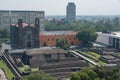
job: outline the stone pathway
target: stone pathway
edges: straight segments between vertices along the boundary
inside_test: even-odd
[[[0,80],[7,80],[5,75],[2,69],[0,69]]]
[[[87,57],[81,54],[79,54],[83,52],[79,51],[81,52],[79,53],[75,51],[71,50],[70,49],[71,52],[77,55],[87,61],[96,66],[101,66],[99,64],[93,61]]]

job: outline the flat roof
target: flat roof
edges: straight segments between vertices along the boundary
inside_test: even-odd
[[[106,46],[101,44],[95,43],[93,43],[93,46],[98,47],[106,47]]]
[[[23,53],[24,53],[25,49],[19,49],[17,50],[10,50],[9,53],[12,54]]]
[[[21,54],[25,52],[27,55],[31,55],[42,54],[49,54],[62,53],[66,53],[68,52],[62,49],[56,49],[45,47],[47,48],[40,48],[30,49],[26,49],[12,50],[8,52],[11,54],[16,54],[21,53]]]
[[[44,14],[44,11],[39,11],[35,10],[37,11],[31,10],[9,10],[7,11],[16,12],[43,12]]]
[[[120,32],[119,31],[117,32],[106,33],[98,32],[97,33],[99,36],[100,34],[103,35],[110,36],[108,37],[120,38]]]
[[[101,56],[104,57],[105,59],[112,60],[117,59],[113,56],[109,55],[103,55],[105,56]]]
[[[40,32],[40,35],[76,35],[77,32],[71,31],[44,31]]]
[[[62,49],[53,49],[43,50],[37,49],[35,50],[31,50],[25,51],[27,55],[31,55],[44,54],[51,54],[62,53],[66,53],[68,52]]]

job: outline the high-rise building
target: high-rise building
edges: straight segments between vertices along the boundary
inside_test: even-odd
[[[0,10],[0,28],[3,27],[4,28],[5,27],[9,27],[11,23],[12,24],[16,24],[18,21],[18,19],[21,19],[27,23],[31,24],[35,24],[34,23],[35,18],[39,18],[40,22],[40,26],[39,26],[41,31],[44,31],[44,11],[15,11],[11,10],[13,11],[5,10],[7,11],[3,10]]]
[[[76,6],[73,2],[69,2],[66,8],[66,17],[67,21],[75,21],[76,17]]]
[[[10,22],[9,11],[7,10],[1,10],[0,13],[0,28],[2,28],[9,27],[10,26]]]

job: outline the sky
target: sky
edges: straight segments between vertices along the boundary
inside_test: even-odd
[[[37,11],[35,10],[40,11],[45,11],[45,15],[66,15],[66,7],[69,1],[70,2],[74,2],[76,5],[76,14],[79,15],[120,15],[120,0],[0,0],[0,10],[30,10]]]

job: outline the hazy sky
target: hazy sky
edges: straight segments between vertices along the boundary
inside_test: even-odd
[[[120,15],[120,0],[0,0],[0,10],[41,10],[45,11],[45,14],[48,15],[66,15],[66,6],[68,3],[69,2],[74,2],[76,5],[76,11],[77,15]]]

